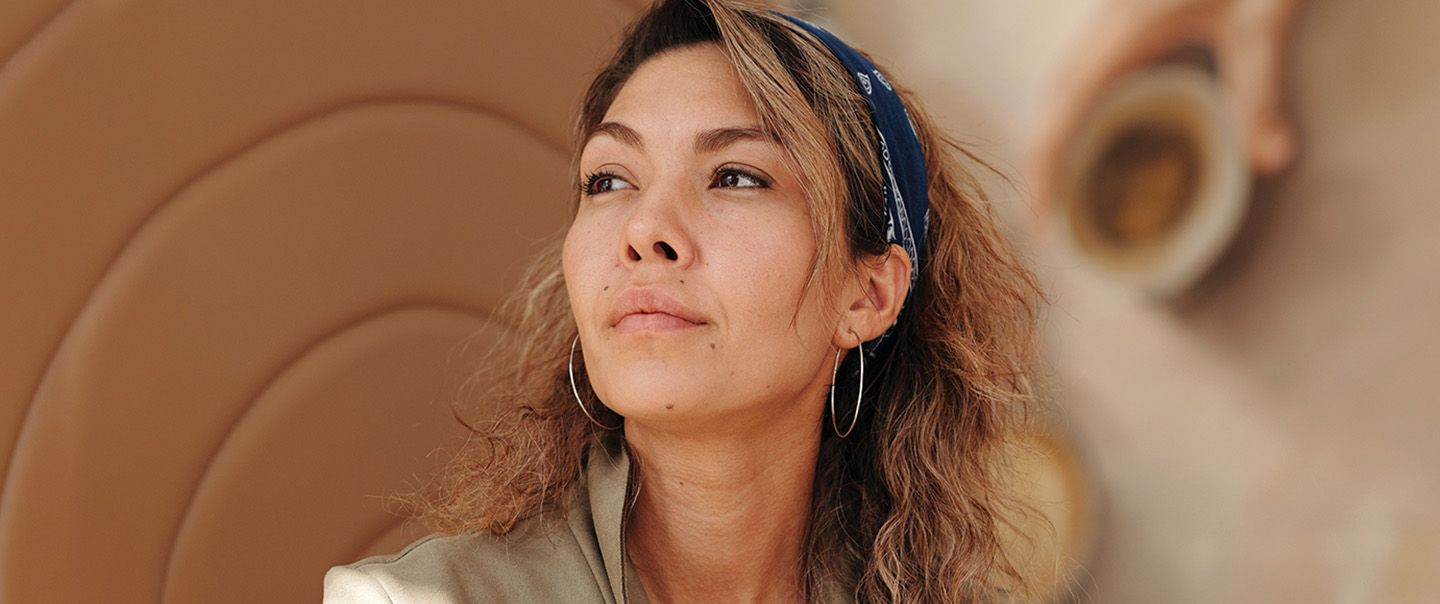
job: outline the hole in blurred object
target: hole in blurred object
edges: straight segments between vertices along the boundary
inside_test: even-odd
[[[1088,268],[1155,296],[1169,298],[1185,292],[1208,271],[1235,238],[1248,209],[1250,175],[1237,120],[1230,113],[1213,74],[1193,65],[1169,64],[1144,69],[1122,80],[1098,102],[1067,147],[1060,174],[1061,193],[1060,230],[1066,249]]]
[[[1201,167],[1194,144],[1184,132],[1161,123],[1140,124],[1120,134],[1101,155],[1091,171],[1085,192],[1072,207],[1072,224],[1081,245],[1100,256],[1142,254],[1155,248],[1171,236],[1177,224],[1192,204]]]

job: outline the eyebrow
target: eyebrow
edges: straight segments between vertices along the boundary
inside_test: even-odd
[[[587,145],[594,138],[600,135],[609,135],[622,143],[640,150],[644,148],[643,141],[639,134],[633,129],[620,123],[607,121],[599,124],[588,132],[583,143],[582,148]]]
[[[779,142],[774,136],[758,128],[748,127],[722,127],[703,132],[697,137],[694,148],[697,154],[711,153],[742,141]],[[639,150],[644,150],[643,139],[637,131],[621,123],[606,121],[596,126],[586,136],[582,147],[595,137],[602,135],[608,135],[616,139],[621,143]]]
[[[729,127],[714,129],[703,133],[696,139],[695,150],[697,154],[711,153],[742,141],[778,142],[773,136],[766,132],[757,128],[743,127]]]

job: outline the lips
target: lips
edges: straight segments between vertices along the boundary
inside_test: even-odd
[[[611,326],[621,331],[665,331],[689,328],[706,324],[704,317],[681,302],[677,298],[660,288],[631,288],[622,292],[613,302],[608,319]]]

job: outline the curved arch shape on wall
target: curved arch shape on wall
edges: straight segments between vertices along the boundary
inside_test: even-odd
[[[437,460],[427,456],[460,431],[446,408],[475,357],[459,350],[518,276],[525,257],[569,216],[569,115],[585,80],[636,5],[615,0],[501,4],[437,2],[422,14],[394,5],[356,5],[339,14],[317,2],[259,2],[206,6],[131,1],[70,3],[18,45],[0,69],[0,169],[8,202],[0,205],[0,258],[22,258],[25,263],[0,262],[0,283],[19,295],[0,300],[0,456],[0,601],[315,601],[323,568],[411,537],[384,512],[379,496],[427,473]],[[335,393],[367,384],[365,409],[389,420],[332,432]],[[309,560],[282,577],[253,562],[287,545],[286,552]],[[273,514],[290,490],[324,485],[355,508],[296,492],[293,506]],[[317,453],[270,473],[283,449],[302,456],[310,444]],[[259,577],[255,591],[236,590],[239,579]]]

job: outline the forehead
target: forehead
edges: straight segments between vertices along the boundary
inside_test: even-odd
[[[718,44],[707,43],[668,50],[645,61],[619,90],[601,121],[622,121],[639,129],[633,122],[659,122],[674,127],[714,127],[721,121],[727,126],[759,126],[760,119],[734,67]]]

